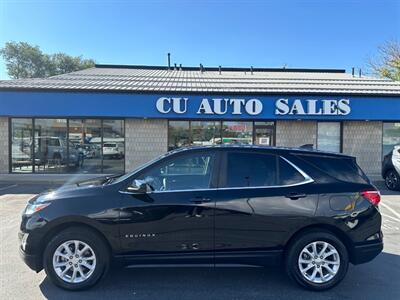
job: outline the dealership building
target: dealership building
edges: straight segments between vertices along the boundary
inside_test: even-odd
[[[368,175],[380,174],[382,157],[392,150],[394,145],[400,144],[400,82],[369,77],[334,69],[242,68],[226,68],[188,67],[97,65],[89,69],[43,79],[0,80],[0,173],[103,173],[108,174],[128,171],[153,158],[175,148],[191,145],[248,144],[268,146],[303,147],[348,154],[356,157],[359,164]]]

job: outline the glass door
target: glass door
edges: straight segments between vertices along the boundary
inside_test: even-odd
[[[255,122],[254,125],[254,143],[255,145],[268,146],[273,146],[274,144],[274,136],[275,126],[274,122]]]

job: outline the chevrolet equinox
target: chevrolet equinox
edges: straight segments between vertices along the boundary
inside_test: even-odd
[[[298,149],[249,146],[203,146],[172,151],[128,174],[104,177],[69,185],[36,196],[30,200],[23,213],[19,236],[21,256],[29,267],[38,272],[43,269],[54,284],[67,290],[78,290],[92,287],[105,275],[111,262],[120,261],[127,265],[140,265],[175,266],[193,264],[213,266],[231,265],[244,266],[263,266],[282,262],[290,278],[305,288],[316,290],[330,289],[345,277],[349,263],[358,264],[370,261],[382,251],[381,216],[378,209],[380,194],[359,167],[354,157],[338,154]]]

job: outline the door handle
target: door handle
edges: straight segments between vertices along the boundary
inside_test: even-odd
[[[307,195],[303,193],[299,193],[293,192],[285,196],[286,198],[290,198],[292,200],[298,200],[299,198],[303,198],[307,196]]]
[[[197,197],[193,198],[189,201],[192,203],[198,204],[207,203],[211,202],[211,199],[210,198],[200,197]]]

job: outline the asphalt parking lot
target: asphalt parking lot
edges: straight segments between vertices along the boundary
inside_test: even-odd
[[[21,212],[27,202],[33,195],[56,185],[7,183],[0,183],[0,299],[162,299],[297,299],[301,298],[324,299],[400,299],[400,193],[390,192],[384,189],[382,184],[378,184],[383,195],[380,207],[383,217],[383,227],[385,243],[384,252],[371,262],[363,265],[355,266],[350,265],[348,274],[340,285],[329,291],[320,293],[305,291],[289,281],[284,271],[280,267],[268,268],[156,268],[125,269],[113,268],[102,282],[91,290],[79,292],[68,292],[58,289],[50,283],[43,271],[37,274],[30,270],[19,257],[17,235]]]

